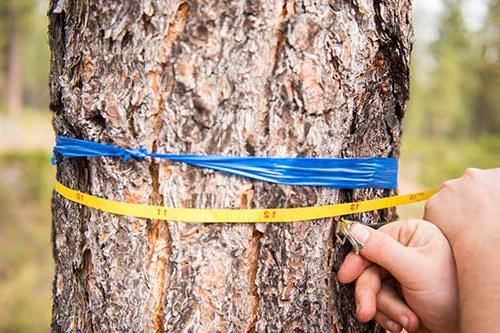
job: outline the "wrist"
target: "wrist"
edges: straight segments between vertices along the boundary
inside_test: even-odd
[[[455,239],[450,243],[458,272],[465,270],[477,270],[479,272],[483,272],[490,267],[498,267],[498,258],[495,254],[500,253],[500,228],[495,228],[499,230],[480,231]]]
[[[471,232],[463,232],[458,234],[449,240],[452,249],[455,257],[455,259],[475,257],[479,255],[487,255],[497,262],[498,258],[493,258],[492,253],[500,253],[500,224],[497,226],[490,225],[486,228],[475,228],[471,226]]]

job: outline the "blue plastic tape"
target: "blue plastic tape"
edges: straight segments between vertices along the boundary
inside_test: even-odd
[[[363,188],[376,188],[391,189],[397,187],[398,165],[397,158],[305,158],[300,157],[292,158],[266,157],[234,157],[206,155],[149,153],[145,148],[131,149],[61,136],[57,136],[53,152],[67,158],[84,157],[119,157],[127,161],[131,158],[142,160],[147,157],[163,159],[185,163],[193,166],[211,169],[230,174],[272,183],[303,186],[322,186],[348,189]]]

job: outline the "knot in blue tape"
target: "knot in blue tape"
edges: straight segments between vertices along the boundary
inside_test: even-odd
[[[137,159],[142,160],[149,156],[149,153],[147,149],[143,147],[140,148],[135,150],[131,149],[123,148],[122,157],[125,162],[128,162],[132,157]]]
[[[398,162],[395,158],[374,157],[370,158],[316,158],[302,157],[288,158],[284,157],[228,156],[150,153],[146,148],[132,149],[61,136],[56,136],[56,144],[53,151],[56,157],[70,158],[81,157],[121,157],[124,161],[128,161],[132,158],[143,160],[148,157],[185,163],[197,167],[215,170],[224,173],[271,183],[300,186],[321,186],[350,189],[361,188],[376,188],[391,189],[397,187]]]

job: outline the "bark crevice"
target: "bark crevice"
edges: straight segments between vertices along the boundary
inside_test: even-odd
[[[261,299],[259,295],[257,280],[257,276],[259,267],[260,249],[260,241],[263,234],[259,231],[258,231],[256,226],[253,226],[252,236],[249,243],[248,248],[248,253],[247,257],[248,263],[248,279],[249,289],[251,296],[251,300],[250,304],[251,308],[249,325],[247,329],[247,333],[254,333],[256,329],[256,324],[258,320],[258,312]]]
[[[164,322],[164,309],[166,289],[169,283],[170,277],[170,271],[169,258],[172,252],[172,239],[168,227],[168,222],[159,220],[153,220],[148,231],[148,244],[150,251],[148,259],[152,282],[152,291],[149,301],[151,305],[149,309],[151,314],[151,320],[154,332],[158,333],[163,332]],[[162,194],[160,193],[159,172],[160,164],[152,160],[150,166],[150,172],[152,183],[152,191],[150,197],[151,204],[163,206],[164,202]],[[155,140],[151,151],[156,152],[157,146]]]
[[[183,31],[190,13],[190,6],[186,1],[182,1],[177,4],[176,12],[174,13],[172,21],[169,22],[168,26],[167,31],[164,38],[165,48],[166,54],[163,56],[167,63],[168,62],[172,53],[172,46],[176,39],[180,36]]]
[[[65,61],[65,51],[66,37],[65,30],[66,26],[65,13],[61,8],[58,8],[53,4],[48,14],[50,18],[48,27],[49,31],[49,42],[51,50],[51,65],[49,85],[51,91],[49,109],[58,114],[63,111],[64,106],[62,102],[62,93],[59,81],[59,76],[62,75]]]
[[[287,2],[291,0],[283,0],[282,6],[277,18],[276,35],[276,43],[274,55],[274,62],[272,68],[272,74],[274,75],[280,63],[280,57],[283,46],[286,39],[286,27],[288,15]]]

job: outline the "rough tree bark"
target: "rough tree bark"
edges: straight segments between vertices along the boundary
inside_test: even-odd
[[[357,157],[398,155],[402,119],[408,97],[409,56],[411,47],[410,0],[349,1],[345,0],[207,1],[108,0],[90,1],[52,0],[49,12],[52,56],[50,86],[54,128],[58,134],[136,148],[143,146],[151,151],[225,155]],[[121,332],[372,332],[377,330],[373,323],[362,325],[355,322],[352,289],[338,284],[335,272],[349,248],[336,244],[333,219],[287,224],[198,225],[114,216],[84,207],[53,195],[53,232],[55,269],[52,331]],[[57,177],[68,186],[109,199],[163,205],[168,207],[233,208],[289,207],[328,204],[390,195],[389,191],[375,189],[347,191],[326,188],[281,186],[258,182],[174,163],[101,158],[59,160]],[[393,219],[392,210],[363,214],[357,217],[366,222]]]

